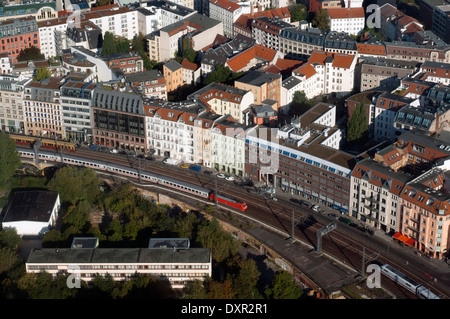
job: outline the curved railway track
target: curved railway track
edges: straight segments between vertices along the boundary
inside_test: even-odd
[[[219,179],[213,176],[202,173],[176,167],[172,167],[168,170],[166,164],[147,160],[134,157],[83,149],[79,149],[75,152],[66,153],[73,155],[114,163],[164,175],[214,190],[217,181],[217,190],[225,195],[247,201],[248,209],[243,214],[281,231],[286,233],[287,238],[291,235],[292,223],[292,212],[294,212],[294,221],[299,221],[303,216],[304,222],[295,226],[295,238],[315,249],[316,242],[316,234],[318,230],[333,221],[338,223],[339,227],[322,238],[322,249],[326,254],[360,272],[362,271],[362,254],[364,248],[365,260],[365,267],[376,255],[376,261],[380,263],[388,263],[430,289],[430,280],[425,280],[417,274],[423,274],[423,270],[417,269],[410,270],[412,265],[405,267],[404,259],[399,255],[394,255],[375,242],[373,236],[363,233],[328,217],[288,202],[274,201],[265,199],[259,195],[245,192],[231,182]],[[382,276],[382,284],[400,298],[417,298],[416,296]],[[445,298],[450,294],[448,288],[440,283],[433,283],[432,291]]]

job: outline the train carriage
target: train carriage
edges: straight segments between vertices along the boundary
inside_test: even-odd
[[[441,299],[433,293],[428,289],[418,283],[390,265],[389,264],[385,264],[381,266],[381,273],[400,285],[405,288],[412,293],[423,299]]]
[[[11,139],[13,139],[16,144],[27,145],[31,147],[38,141],[42,142],[41,146],[46,148],[50,148],[59,150],[62,149],[62,150],[75,151],[78,147],[78,143],[54,139],[42,137],[31,136],[16,134],[8,134]]]
[[[216,198],[213,191],[209,189],[165,176],[144,171],[139,171],[135,168],[128,167],[117,164],[109,163],[93,159],[89,159],[73,155],[63,154],[63,159],[61,162],[61,154],[39,150],[39,160],[46,161],[52,161],[72,165],[82,166],[114,173],[125,176],[152,182],[185,192],[190,194],[214,201]],[[220,194],[217,198],[219,203],[244,211],[248,208],[245,202],[236,200]],[[31,149],[16,148],[22,157],[33,159],[34,157],[34,153]]]

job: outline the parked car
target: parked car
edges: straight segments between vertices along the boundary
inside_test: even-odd
[[[309,207],[313,204],[309,202],[310,201],[300,200],[300,204],[305,206]]]
[[[98,146],[96,145],[91,145],[88,147],[92,150],[97,150],[98,148]]]
[[[297,204],[301,204],[301,201],[298,199],[294,198],[290,198],[290,202],[291,201]]]
[[[183,164],[181,165],[180,166],[180,167],[185,169],[189,168],[189,165],[187,164]]]
[[[173,165],[177,165],[179,164],[178,160],[173,159],[169,158],[165,158],[162,162],[166,164]]]
[[[208,175],[212,175],[213,173],[210,171],[203,171],[204,174]]]
[[[332,218],[338,219],[339,217],[339,216],[333,213],[329,213],[328,216]]]
[[[313,211],[318,212],[320,211],[320,207],[317,205],[312,205],[311,208]]]
[[[229,175],[226,175],[225,178],[227,181],[234,181],[234,177]]]
[[[343,217],[339,217],[338,220],[349,225],[353,223],[352,222],[350,219]]]
[[[201,170],[201,166],[193,164],[189,166],[189,170],[190,169],[194,171],[198,171],[197,172]]]
[[[226,175],[222,173],[219,173],[215,176],[222,179],[223,179],[227,176]]]

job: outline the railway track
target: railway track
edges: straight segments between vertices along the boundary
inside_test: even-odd
[[[322,215],[313,212],[308,209],[301,208],[291,203],[277,202],[265,199],[259,195],[245,192],[231,182],[219,179],[213,176],[185,169],[172,167],[168,170],[166,164],[146,160],[133,157],[82,149],[67,154],[109,162],[169,176],[177,179],[214,190],[217,181],[218,191],[228,196],[245,200],[248,205],[245,215],[286,233],[287,237],[291,235],[292,221],[292,214],[294,210],[294,221],[310,216],[315,217],[313,222],[299,224],[295,228],[295,238],[314,247],[316,243],[316,234],[318,230],[334,220]],[[385,250],[373,243],[373,238],[366,234],[353,235],[347,225],[340,225],[337,229],[322,238],[322,246],[324,252],[358,271],[362,271],[362,253],[364,248],[366,258],[377,255],[377,261],[383,263],[389,263],[415,280],[429,287],[429,282],[425,282],[418,274],[420,270],[409,271],[411,267],[405,267],[404,260],[391,255],[386,255]],[[388,280],[383,280],[383,285],[390,287],[400,298],[417,298],[411,293]],[[433,286],[433,292],[439,291],[441,296],[447,296],[448,288],[439,283]]]

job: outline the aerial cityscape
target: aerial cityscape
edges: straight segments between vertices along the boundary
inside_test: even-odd
[[[0,299],[95,299],[236,300],[225,304],[182,303],[170,310],[179,315],[269,314],[272,300],[389,299],[449,299],[450,291],[450,0],[0,0]]]

